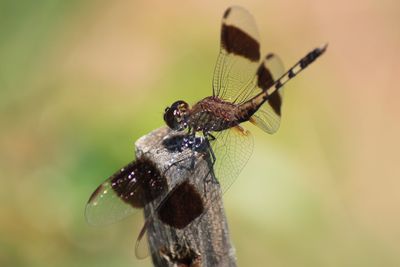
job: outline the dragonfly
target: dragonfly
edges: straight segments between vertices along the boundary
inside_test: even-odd
[[[186,101],[178,100],[165,109],[163,117],[166,124],[172,131],[185,132],[187,137],[181,144],[183,148],[190,148],[190,144],[199,140],[207,146],[212,163],[213,170],[223,193],[227,191],[238,176],[252,154],[253,140],[251,133],[243,127],[243,123],[250,122],[269,134],[273,134],[279,129],[281,120],[284,86],[325,52],[327,45],[313,49],[286,71],[280,58],[272,52],[261,58],[259,36],[255,21],[250,13],[242,7],[234,6],[228,8],[223,14],[220,39],[220,50],[214,71],[212,83],[212,95],[200,100],[191,107]],[[179,194],[197,194],[186,182],[179,184],[168,194],[164,175],[148,160],[141,158],[130,163],[116,172],[100,185],[89,198],[85,212],[88,223],[95,225],[109,224],[120,220],[140,210],[160,196],[165,195],[164,203],[168,203],[168,199],[179,198]],[[169,205],[159,205],[157,214],[163,222],[179,229],[184,228],[207,210],[200,205],[184,223],[176,224],[174,220],[164,218],[172,215],[163,208]],[[148,220],[137,240],[137,244],[141,242]],[[184,202],[181,210],[188,210]],[[136,250],[136,257],[141,257]]]

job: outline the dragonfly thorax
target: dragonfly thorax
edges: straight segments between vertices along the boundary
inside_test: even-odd
[[[238,124],[237,115],[236,117],[237,110],[237,106],[234,104],[223,100],[216,97],[211,96],[203,99],[196,103],[189,112],[188,122],[189,128],[196,130],[197,131],[209,132],[214,131],[221,131],[237,125]]]

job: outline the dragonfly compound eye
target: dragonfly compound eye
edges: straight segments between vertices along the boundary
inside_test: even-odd
[[[171,129],[179,131],[184,130],[187,126],[186,120],[188,108],[189,108],[188,104],[186,102],[179,100],[181,101],[177,101],[171,105],[171,107],[165,109],[164,116],[164,120],[165,122]]]

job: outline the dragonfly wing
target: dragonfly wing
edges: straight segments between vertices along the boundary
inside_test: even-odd
[[[85,215],[89,224],[96,225],[106,225],[120,220],[142,209],[144,205],[153,200],[160,195],[166,190],[166,183],[164,177],[160,174],[152,163],[143,159],[131,162],[110,177],[97,188],[90,197],[86,206]]]
[[[245,91],[250,90],[254,87],[252,81],[257,69],[258,63],[260,59],[260,53],[259,34],[254,19],[248,11],[240,7],[235,6],[227,9],[224,14],[222,22],[221,33],[221,45],[219,54],[214,72],[213,83],[213,95],[225,100],[232,102],[236,102],[237,97]]]
[[[215,134],[216,139],[210,142],[212,150],[216,157],[216,159],[213,167],[215,175],[219,182],[223,193],[230,187],[239,175],[241,171],[248,161],[253,151],[253,138],[250,132],[239,126],[237,126]]]
[[[280,87],[280,89],[275,91],[270,95],[269,94],[268,99],[251,118],[250,121],[251,122],[266,132],[272,134],[278,130],[280,125],[283,97],[283,87]],[[249,99],[262,91],[266,91],[284,74],[285,70],[282,62],[279,57],[273,54],[268,54],[258,68],[256,77],[255,78],[256,90],[244,98]]]

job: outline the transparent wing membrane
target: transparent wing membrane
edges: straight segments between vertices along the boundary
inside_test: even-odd
[[[251,83],[256,71],[260,57],[259,46],[259,37],[257,28],[254,20],[250,13],[241,7],[230,7],[225,13],[222,21],[221,34],[221,47],[214,72],[213,83],[213,95],[233,103],[237,97],[244,89],[248,87]]]
[[[253,151],[253,138],[250,132],[237,125],[236,127],[220,132],[215,135],[216,139],[212,141],[210,141],[211,147],[216,157],[216,160],[214,164],[214,169],[215,175],[219,182],[223,193],[226,192],[236,179],[245,165],[248,161]]]

